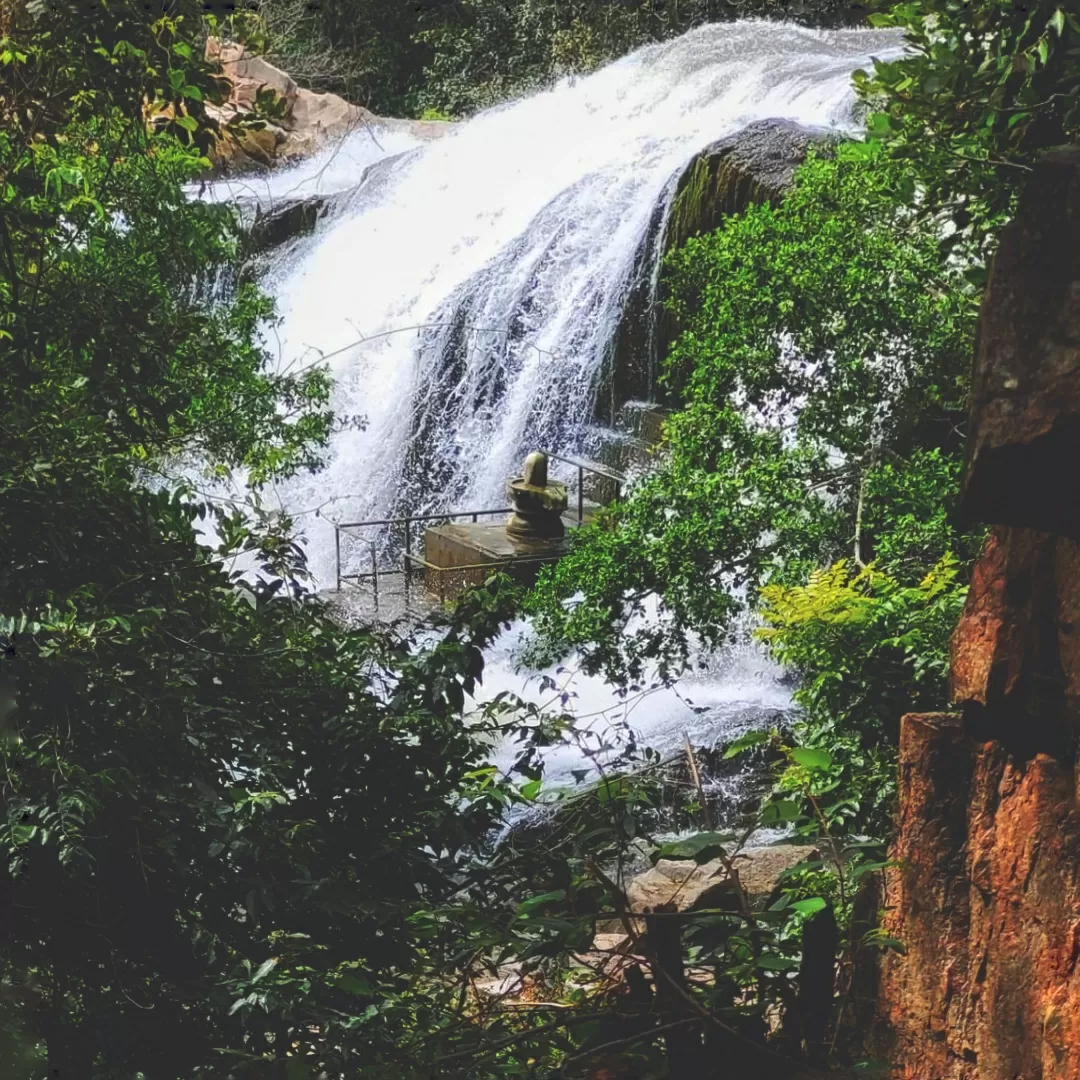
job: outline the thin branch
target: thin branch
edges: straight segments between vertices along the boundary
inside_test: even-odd
[[[520,1032],[484,1047],[478,1047],[457,1051],[451,1054],[438,1057],[434,1061],[440,1065],[452,1061],[489,1055],[507,1047],[518,1044],[572,1025],[606,1018],[608,1013],[591,1013],[578,1016],[572,1016]]]
[[[862,556],[862,529],[864,513],[864,507],[868,470],[865,470],[860,481],[853,546],[854,560],[859,569],[866,569],[866,564]]]
[[[712,814],[705,795],[701,777],[693,747],[687,734],[684,730],[683,734],[686,757],[691,776],[702,807],[705,826],[710,832],[713,828]]]

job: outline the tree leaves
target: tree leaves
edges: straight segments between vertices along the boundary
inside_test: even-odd
[[[962,421],[976,310],[968,285],[943,258],[935,229],[914,217],[912,179],[874,147],[857,143],[841,148],[834,160],[811,159],[780,206],[754,206],[709,235],[694,238],[667,259],[667,307],[682,330],[664,363],[664,377],[675,411],[665,424],[665,454],[622,502],[577,536],[569,556],[542,575],[529,606],[554,652],[571,645],[584,652],[586,665],[627,681],[639,679],[651,664],[670,677],[686,665],[694,635],[708,648],[722,643],[743,606],[771,582],[804,582],[809,572],[849,554],[858,525],[861,560],[881,555],[887,567],[910,581],[958,543],[955,508],[959,485],[960,445],[939,446],[940,434]],[[646,596],[657,600],[656,615],[645,621]]]
[[[729,844],[737,839],[733,834],[705,831],[674,841],[666,842],[658,848],[657,858],[685,858],[692,859],[699,863],[707,862],[713,858]]]
[[[833,756],[825,750],[802,747],[795,747],[790,752],[790,757],[795,763],[805,768],[813,770],[827,769],[833,762]]]
[[[257,983],[274,969],[281,960],[277,957],[271,957],[262,963],[252,976],[251,983]]]
[[[1070,141],[1080,132],[1080,73],[1074,55],[1080,41],[1080,20],[1062,4],[1044,0],[1034,5],[969,3],[956,5],[948,0],[913,0],[874,17],[876,24],[903,27],[909,52],[899,60],[877,63],[873,72],[856,79],[857,89],[876,113],[870,119],[870,133],[886,142],[891,152],[914,169],[930,195],[925,205],[935,213],[946,208],[958,225],[953,242],[965,239],[978,245],[986,244],[1003,222],[1035,156],[1044,149]]]
[[[109,1075],[189,1076],[216,1065],[215,1046],[255,1062],[268,1052],[267,1030],[297,1046],[307,1069],[337,1073],[368,1057],[410,1061],[416,1019],[453,1001],[462,941],[505,938],[513,910],[504,891],[475,904],[476,857],[516,792],[499,777],[475,791],[497,724],[464,725],[459,711],[483,671],[482,649],[509,615],[506,596],[479,593],[446,619],[445,639],[432,646],[342,623],[309,589],[302,550],[287,518],[223,506],[172,480],[181,457],[186,471],[243,469],[254,483],[316,465],[331,424],[326,372],[280,377],[272,372],[260,338],[273,306],[251,286],[218,291],[219,278],[238,270],[237,226],[230,208],[188,199],[184,186],[204,170],[202,104],[213,92],[197,35],[200,6],[181,0],[169,12],[194,16],[184,27],[132,0],[64,6],[63,18],[17,20],[18,45],[1,71],[9,120],[0,136],[2,191],[0,390],[0,609],[1,757],[7,785],[0,821],[0,852],[25,921],[0,947],[0,978],[45,991],[12,1003],[12,1022],[62,1058],[64,1032],[85,1031],[91,1052]],[[148,132],[143,105],[167,101],[176,124]],[[370,982],[383,1023],[372,1022],[361,977],[350,964],[381,973]]]
[[[809,917],[825,909],[828,905],[826,900],[821,897],[813,897],[807,899],[796,901],[791,904],[792,909],[805,917]]]
[[[772,732],[760,731],[750,731],[732,741],[727,747],[723,756],[724,760],[728,760],[739,755],[748,749],[765,744],[771,741],[773,737]]]

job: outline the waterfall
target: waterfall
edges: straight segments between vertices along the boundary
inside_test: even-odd
[[[577,454],[593,419],[598,383],[631,288],[656,269],[640,265],[657,212],[670,200],[675,180],[697,151],[757,119],[784,118],[812,126],[850,131],[856,124],[850,73],[899,48],[894,31],[820,31],[755,20],[701,27],[672,42],[649,46],[586,77],[566,80],[546,91],[485,112],[422,146],[397,133],[391,145],[369,130],[356,133],[348,144],[274,182],[278,191],[305,189],[315,182],[332,191],[347,188],[349,154],[366,165],[397,152],[373,181],[337,200],[311,237],[292,247],[265,279],[284,319],[276,331],[280,364],[291,369],[326,358],[336,379],[336,409],[342,415],[366,419],[336,435],[325,471],[284,484],[278,495],[291,513],[322,507],[335,518],[360,520],[399,510],[504,505],[504,483],[530,448]],[[308,528],[313,570],[325,582],[332,570],[330,529]]]
[[[333,530],[311,514],[355,522],[403,512],[503,506],[505,483],[527,451],[540,447],[570,456],[584,451],[594,430],[597,397],[628,303],[656,289],[664,223],[678,179],[698,152],[754,121],[775,118],[842,132],[857,129],[851,73],[902,48],[893,31],[850,30],[825,32],[756,20],[703,27],[669,43],[647,47],[593,74],[482,113],[435,141],[423,142],[402,128],[361,130],[317,157],[254,184],[215,184],[208,197],[246,200],[261,207],[316,194],[329,206],[313,232],[276,251],[262,279],[282,315],[272,338],[282,370],[325,361],[335,377],[335,408],[340,416],[365,418],[335,434],[325,470],[281,484],[275,494],[306,533],[312,569],[323,584],[334,580]],[[602,682],[567,667],[529,675],[518,670],[518,624],[488,650],[484,696],[510,689],[541,705],[555,683],[577,724],[564,743],[545,755],[549,779],[567,781],[592,767],[625,732],[664,752],[678,752],[684,731],[700,746],[767,723],[791,701],[777,669],[747,637],[680,684],[625,700]],[[496,757],[509,765],[515,748],[507,744]]]

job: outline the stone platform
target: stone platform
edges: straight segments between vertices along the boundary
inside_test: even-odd
[[[482,584],[492,573],[501,572],[528,586],[534,582],[542,566],[557,561],[568,550],[568,539],[523,541],[512,540],[507,534],[504,520],[485,523],[446,524],[429,528],[425,531],[425,582],[427,589],[442,601],[451,600],[469,587]],[[568,532],[578,527],[576,511],[562,517]],[[595,503],[586,503],[582,522],[588,524],[598,507]]]
[[[520,542],[510,540],[502,522],[496,524],[451,524],[426,529],[425,537],[426,584],[428,589],[442,600],[452,599],[469,587],[481,584],[493,573],[504,572],[526,586],[533,583],[543,565],[556,561],[567,552],[567,539]]]

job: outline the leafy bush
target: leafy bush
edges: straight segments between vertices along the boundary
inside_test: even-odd
[[[11,1067],[78,1077],[182,1076],[288,1067],[289,1077],[327,1070],[400,1076],[435,1051],[428,1036],[454,1008],[460,943],[506,917],[501,894],[477,914],[430,915],[467,885],[466,874],[508,797],[500,783],[480,791],[472,773],[485,764],[490,727],[462,725],[462,708],[483,667],[479,648],[509,614],[499,598],[473,596],[430,648],[363,629],[350,629],[306,588],[302,549],[280,516],[226,509],[170,476],[184,457],[191,475],[242,470],[255,482],[315,466],[332,424],[325,372],[275,375],[259,333],[272,308],[254,289],[218,290],[217,282],[236,272],[236,227],[230,209],[190,200],[183,189],[209,165],[202,151],[213,137],[202,106],[218,89],[198,50],[200,4],[176,5],[162,18],[135,0],[96,5],[28,6],[4,18],[0,54],[5,110],[0,146],[0,298],[0,764],[0,888],[6,927],[0,946],[0,1052]]]
[[[804,586],[771,585],[763,588],[760,611],[766,626],[757,633],[780,661],[802,678],[793,698],[802,709],[794,732],[801,746],[826,752],[831,760],[821,777],[828,780],[814,794],[828,797],[828,823],[832,832],[888,836],[892,796],[895,789],[895,750],[901,717],[908,712],[941,710],[947,702],[948,645],[967,593],[956,558],[946,555],[917,585],[905,586],[872,565],[859,569],[844,561],[812,574]]]
[[[937,211],[947,207],[957,227],[956,237],[986,240],[1003,222],[1035,156],[1043,150],[1075,139],[1080,133],[1080,13],[1066,0],[1038,0],[1029,4],[1000,0],[955,4],[948,0],[905,0],[874,16],[876,24],[903,27],[910,52],[899,60],[877,63],[871,72],[856,74],[856,85],[872,110],[868,129],[917,175],[927,190],[927,206]]]
[[[680,409],[668,422],[657,465],[628,496],[579,537],[568,557],[546,574],[531,601],[554,650],[577,645],[593,667],[636,679],[651,659],[673,673],[688,659],[694,634],[713,644],[730,631],[735,617],[769,582],[804,583],[811,570],[850,555],[863,564],[876,559],[903,584],[917,583],[949,550],[966,559],[975,539],[960,535],[955,514],[965,393],[975,316],[974,296],[940,254],[935,229],[917,219],[907,175],[865,144],[850,144],[834,160],[814,159],[802,168],[793,190],[778,207],[759,206],[729,220],[715,233],[694,239],[668,258],[669,306],[683,328],[664,366],[664,380]],[[659,600],[659,620],[633,622],[651,596]]]

